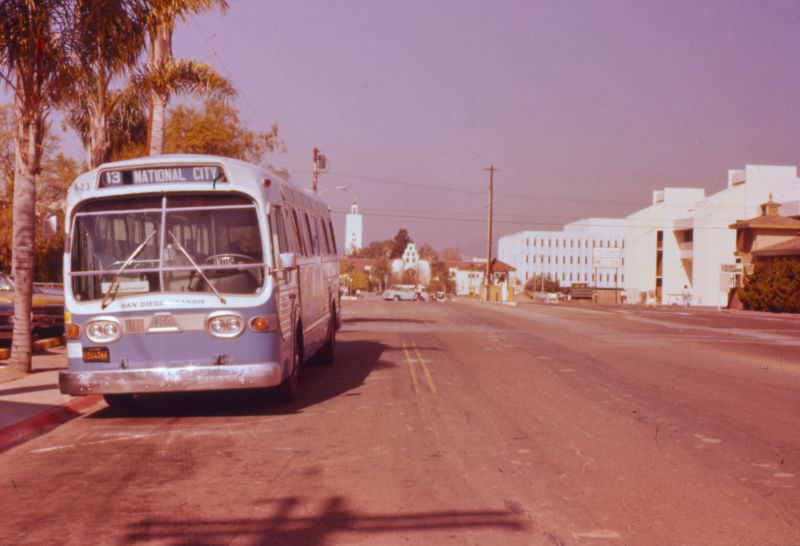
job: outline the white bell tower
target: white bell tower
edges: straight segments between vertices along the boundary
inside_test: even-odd
[[[345,256],[350,256],[358,252],[362,247],[362,235],[363,223],[362,216],[359,212],[359,207],[354,201],[351,206],[350,213],[346,215],[345,252]]]

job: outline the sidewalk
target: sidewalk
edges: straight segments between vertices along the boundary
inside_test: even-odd
[[[58,372],[67,367],[65,350],[63,346],[47,348],[42,353],[33,355],[33,372],[28,374],[20,374],[7,366],[5,360],[0,360],[0,452],[1,452],[41,434],[75,417],[99,404],[102,399],[98,396],[76,397],[61,394],[58,387]]]

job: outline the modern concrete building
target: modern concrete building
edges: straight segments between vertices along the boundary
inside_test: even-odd
[[[510,275],[515,284],[525,284],[531,277],[542,276],[558,281],[561,287],[568,287],[577,282],[599,288],[624,288],[625,278],[623,273],[625,220],[608,218],[588,218],[565,225],[563,231],[524,231],[501,237],[498,243],[498,258],[516,269]]]
[[[351,256],[357,253],[362,247],[363,223],[361,213],[360,215],[358,205],[354,202],[351,206],[350,213],[346,215],[345,236],[345,256]]]
[[[663,302],[670,303],[679,301],[683,287],[692,285],[692,230],[676,229],[676,222],[691,216],[694,205],[705,197],[705,190],[700,188],[666,188],[653,193],[652,205],[628,216],[625,220],[625,261],[624,268],[626,296],[629,303]],[[685,227],[686,220],[678,226]]]
[[[702,189],[670,188],[654,193],[653,205],[626,217],[625,273],[628,302],[676,303],[685,284],[690,288],[694,305],[727,307],[731,290],[739,281],[741,274],[741,258],[736,256],[736,231],[730,226],[738,220],[757,216],[761,205],[772,195],[775,201],[783,204],[783,214],[793,215],[800,212],[800,180],[795,166],[770,166],[748,165],[742,170],[732,170],[728,172],[727,188],[706,197]]]

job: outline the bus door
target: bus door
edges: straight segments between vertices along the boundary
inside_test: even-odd
[[[292,330],[295,325],[291,322],[296,319],[300,304],[299,285],[299,272],[297,267],[290,270],[282,269],[280,254],[293,252],[298,258],[302,255],[299,243],[293,229],[287,229],[287,219],[284,208],[277,206],[272,206],[269,214],[270,236],[273,263],[276,271],[273,276],[276,311],[279,319],[282,336],[285,341],[293,339]]]

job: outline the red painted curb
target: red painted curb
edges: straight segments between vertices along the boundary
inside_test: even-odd
[[[97,394],[83,397],[77,397],[60,406],[45,410],[22,421],[6,427],[0,430],[0,453],[40,435],[80,415],[100,402],[103,398]]]

